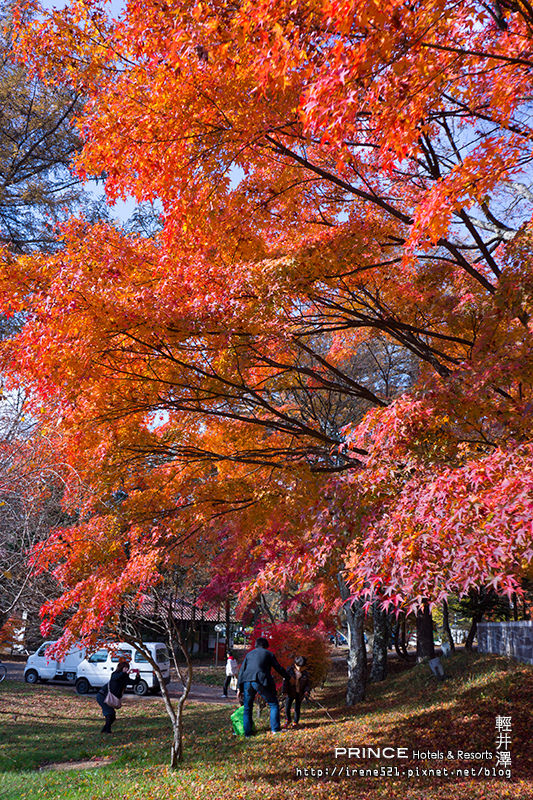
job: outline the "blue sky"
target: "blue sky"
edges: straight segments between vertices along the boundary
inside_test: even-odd
[[[68,5],[68,0],[40,0],[43,8],[48,9],[53,9],[51,8],[59,9],[63,8]],[[119,13],[123,7],[125,3],[121,0],[107,0],[107,5],[111,10],[113,14]]]
[[[118,200],[114,206],[110,206],[110,212],[112,216],[120,222],[125,222],[132,213],[135,208],[136,204],[132,197],[125,201]],[[68,0],[41,0],[41,4],[43,8],[48,10],[57,9],[62,9],[68,5]],[[125,4],[120,0],[109,0],[106,4],[114,15],[118,15]],[[88,187],[92,193],[99,197],[103,196],[103,188],[101,183],[97,184],[91,182],[92,185]]]

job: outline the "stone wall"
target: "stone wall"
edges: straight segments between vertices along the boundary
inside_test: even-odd
[[[510,656],[524,663],[533,664],[533,621],[512,621],[510,622],[500,622],[480,623],[477,629],[478,653],[489,653]]]

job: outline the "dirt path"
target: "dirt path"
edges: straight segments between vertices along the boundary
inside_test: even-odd
[[[88,760],[56,763],[48,764],[39,768],[38,772],[57,771],[68,771],[78,769],[87,769],[98,768],[110,764],[114,759],[110,757],[96,757],[96,758]]]

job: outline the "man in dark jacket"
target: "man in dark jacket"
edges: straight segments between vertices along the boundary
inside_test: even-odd
[[[116,714],[115,709],[110,706],[104,701],[110,691],[117,699],[121,699],[128,683],[135,685],[140,682],[140,676],[137,670],[136,680],[132,680],[129,674],[130,663],[121,660],[111,675],[109,682],[100,688],[95,698],[101,707],[105,722],[101,732],[104,733],[112,733],[111,727],[116,718]]]
[[[258,692],[270,707],[270,725],[272,733],[277,733],[281,732],[280,721],[280,713],[274,680],[270,672],[273,667],[283,678],[287,678],[287,672],[279,663],[273,653],[268,650],[268,641],[262,637],[257,639],[255,648],[246,655],[240,669],[238,679],[239,693],[243,698],[244,703],[243,724],[245,736],[252,736],[252,711],[254,698]]]

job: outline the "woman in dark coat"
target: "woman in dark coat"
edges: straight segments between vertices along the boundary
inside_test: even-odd
[[[294,664],[287,670],[287,677],[284,681],[282,691],[286,696],[285,705],[286,722],[285,727],[291,726],[291,707],[294,702],[294,727],[298,727],[299,723],[301,704],[304,697],[308,697],[311,687],[309,672],[303,668],[306,664],[306,658],[302,656],[297,656],[294,660]]]
[[[121,661],[114,670],[108,683],[101,687],[97,693],[96,699],[101,707],[105,722],[101,732],[104,733],[112,733],[111,727],[116,718],[116,710],[104,701],[109,691],[116,697],[121,699],[128,683],[132,682],[134,686],[140,681],[140,676],[138,672],[133,683],[130,678],[129,673],[130,666],[129,662]]]

